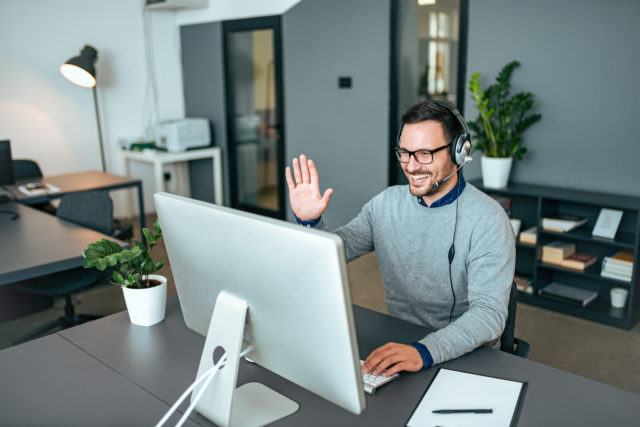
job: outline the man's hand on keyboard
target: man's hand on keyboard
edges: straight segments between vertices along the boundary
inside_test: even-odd
[[[384,345],[373,351],[365,360],[362,366],[362,372],[378,375],[390,376],[402,371],[416,372],[422,369],[423,365],[423,360],[416,348],[410,345],[395,343],[391,342]]]

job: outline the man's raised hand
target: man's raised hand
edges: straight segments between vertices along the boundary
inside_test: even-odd
[[[313,161],[302,154],[299,159],[295,157],[292,162],[292,168],[286,167],[285,174],[289,190],[289,199],[291,207],[295,215],[302,221],[310,221],[319,218],[327,208],[333,189],[328,189],[321,195],[319,184],[318,173]],[[293,169],[293,178],[292,176],[291,169]]]

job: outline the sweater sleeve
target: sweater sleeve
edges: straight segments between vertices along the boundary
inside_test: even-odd
[[[331,231],[340,236],[343,240],[345,247],[346,258],[347,262],[351,261],[374,250],[372,223],[372,213],[371,204],[375,202],[375,198],[365,204],[360,213],[347,224]],[[329,231],[322,219],[315,228]]]
[[[467,268],[469,309],[445,328],[430,334],[420,341],[427,347],[436,364],[458,357],[469,352],[482,345],[493,343],[502,335],[507,315],[509,293],[515,269],[515,240],[513,231],[505,214],[502,211],[500,215],[482,219],[480,223],[489,224],[485,227],[477,227],[472,234],[469,254],[465,263]]]

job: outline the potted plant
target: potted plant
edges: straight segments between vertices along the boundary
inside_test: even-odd
[[[111,268],[113,279],[111,283],[122,287],[128,313],[132,323],[143,326],[149,326],[164,320],[166,303],[167,280],[164,276],[152,274],[162,267],[165,260],[153,261],[150,254],[153,248],[163,236],[157,219],[153,226],[153,232],[146,228],[142,229],[149,246],[148,250],[142,242],[133,239],[134,247],[130,249],[123,248],[117,243],[111,240],[105,239],[89,244],[83,252],[84,260],[83,264],[84,268],[96,268],[101,271]]]
[[[469,89],[479,114],[476,120],[468,122],[469,128],[475,133],[473,148],[483,151],[484,155],[481,159],[483,186],[491,188],[501,188],[506,187],[513,159],[521,160],[522,155],[528,150],[521,145],[522,133],[541,118],[540,114],[528,114],[534,103],[533,94],[529,92],[520,92],[512,96],[510,94],[510,80],[513,70],[521,64],[515,60],[505,66],[498,74],[495,84],[490,86],[483,92],[480,85],[481,72],[473,74],[469,83]]]

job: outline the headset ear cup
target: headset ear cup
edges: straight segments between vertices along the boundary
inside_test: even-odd
[[[469,135],[466,133],[457,137],[451,147],[451,156],[453,163],[457,166],[461,166],[470,155],[470,151],[468,143],[470,144]]]
[[[451,147],[450,146],[451,152],[451,158],[453,162],[456,166],[460,166],[464,161],[466,157],[465,149],[464,145],[466,141],[465,135],[460,135],[453,141]]]

